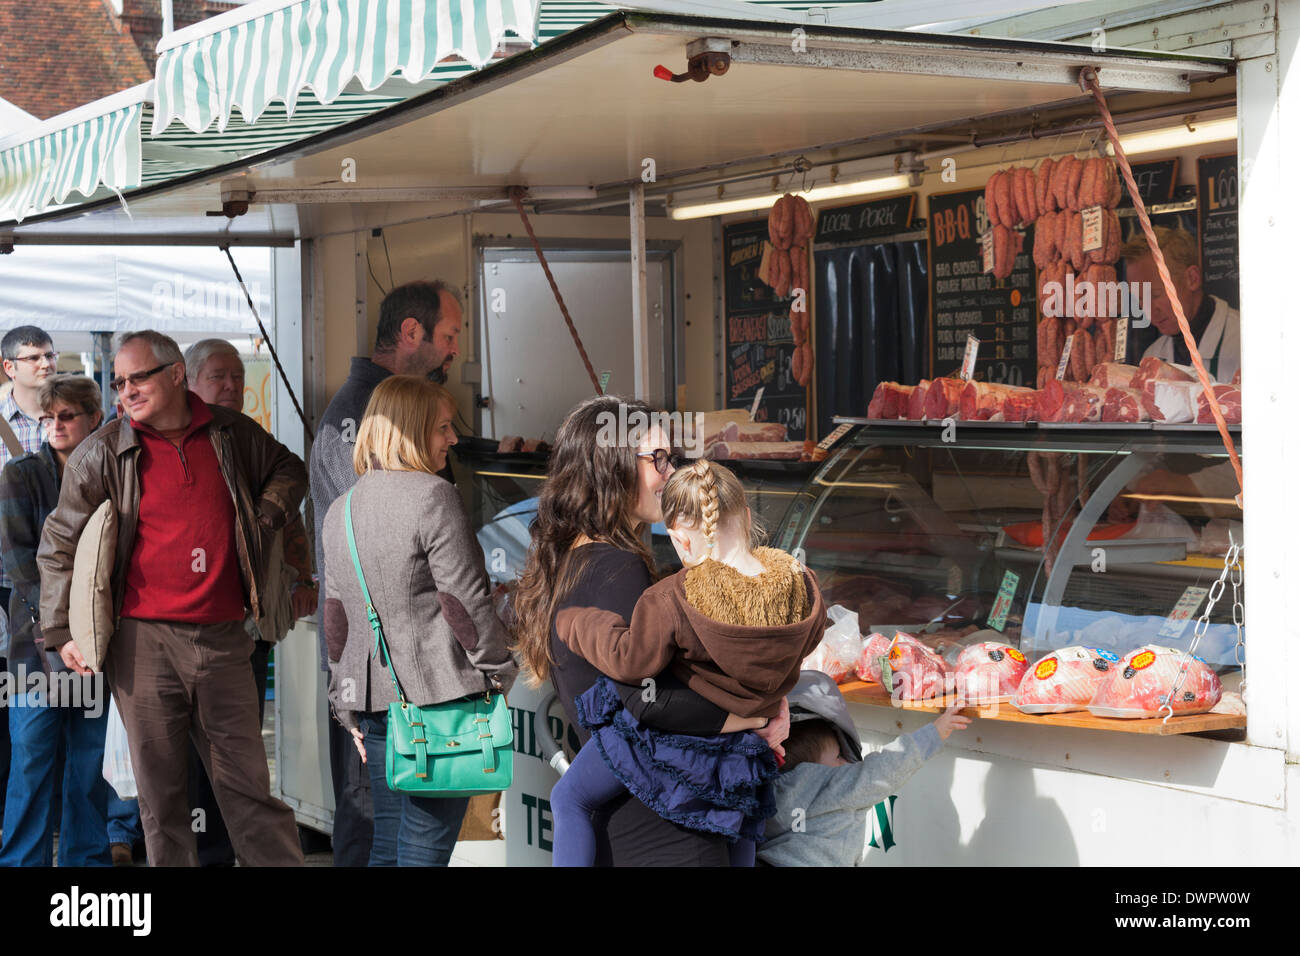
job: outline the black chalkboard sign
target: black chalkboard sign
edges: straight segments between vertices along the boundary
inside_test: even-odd
[[[806,389],[792,380],[791,365],[794,346],[789,319],[790,299],[777,299],[771,289],[757,277],[768,232],[766,218],[723,228],[723,258],[726,313],[724,319],[724,407],[750,407],[759,388],[765,389],[754,418],[759,421],[774,421],[787,425],[789,441],[806,438]]]
[[[1225,300],[1232,308],[1239,308],[1238,179],[1237,157],[1235,153],[1203,157],[1197,159],[1198,228],[1204,291]]]
[[[1133,175],[1143,202],[1145,206],[1167,203],[1172,200],[1177,180],[1177,157],[1172,159],[1132,164]],[[1125,182],[1119,208],[1134,206]]]
[[[813,241],[817,243],[858,241],[888,236],[903,232],[910,228],[915,205],[916,193],[907,194],[856,204],[820,210],[817,231]]]
[[[1013,274],[1003,281],[983,272],[980,234],[988,228],[983,189],[931,195],[929,199],[929,242],[931,377],[947,375],[960,369],[968,335],[974,335],[981,343],[973,376],[976,380],[1033,386],[1036,380],[1036,275],[1032,257],[1033,228],[1025,230],[1023,251],[1016,257]]]

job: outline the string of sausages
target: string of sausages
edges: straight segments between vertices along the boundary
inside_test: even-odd
[[[1171,277],[1155,236],[1150,220],[1142,200],[1129,162],[1123,150],[1113,119],[1099,85],[1095,70],[1086,67],[1080,74],[1080,87],[1095,99],[1126,185],[1132,198],[1139,221],[1151,251],[1156,268],[1171,304],[1183,338],[1205,394],[1210,397],[1208,405],[1226,449],[1241,491],[1237,497],[1237,506],[1242,506],[1244,486],[1241,462],[1218,402],[1211,399],[1215,394],[1212,378],[1206,370],[1181,303],[1174,288]]]

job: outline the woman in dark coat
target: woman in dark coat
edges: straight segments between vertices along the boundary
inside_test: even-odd
[[[590,736],[577,722],[574,701],[603,675],[562,643],[555,631],[555,615],[566,607],[597,607],[630,619],[638,597],[658,578],[652,557],[642,539],[648,525],[661,520],[659,496],[671,471],[669,437],[655,426],[630,435],[611,425],[650,419],[656,414],[647,404],[602,395],[585,401],[570,412],[559,429],[540,496],[528,560],[514,601],[516,646],[532,682],[552,681],[568,721],[585,746]],[[605,820],[597,822],[598,840],[597,865],[633,866],[728,866],[729,854],[725,838],[684,829],[661,818],[634,798],[625,795],[612,805]],[[641,686],[619,685],[626,708],[644,724],[673,732],[704,735],[758,728],[765,721],[732,716],[690,691],[667,672],[655,677],[652,695]]]

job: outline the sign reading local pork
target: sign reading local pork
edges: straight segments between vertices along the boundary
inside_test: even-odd
[[[1036,375],[1035,316],[1036,281],[1032,257],[1033,228],[1025,229],[1022,249],[1016,254],[1011,277],[1000,280],[985,272],[980,237],[989,227],[984,207],[984,189],[933,195],[929,199],[929,239],[931,376],[948,375],[960,366],[969,335],[981,341],[972,376],[973,380],[1033,386]]]
[[[771,421],[786,425],[789,440],[802,440],[806,434],[806,390],[795,381],[792,372],[793,341],[787,301],[776,298],[771,289],[757,277],[768,235],[767,219],[756,220],[723,228],[723,265],[726,312],[724,327],[724,404],[726,408],[750,407],[759,388],[765,389],[754,415],[756,421]]]
[[[909,193],[870,202],[819,210],[817,233],[814,238],[814,243],[860,241],[886,237],[906,230],[910,227],[915,205],[916,193]]]
[[[1198,222],[1204,291],[1225,300],[1233,308],[1239,308],[1238,181],[1236,152],[1226,155],[1202,157],[1197,160]]]

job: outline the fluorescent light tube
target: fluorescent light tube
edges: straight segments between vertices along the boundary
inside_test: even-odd
[[[869,179],[818,187],[805,191],[792,193],[812,203],[863,195],[905,190],[911,185],[909,175],[905,173]],[[719,216],[770,208],[780,197],[780,193],[669,207],[671,219],[682,220]]]
[[[1233,141],[1237,140],[1237,121],[1234,116],[1209,120],[1192,120],[1192,131],[1186,125],[1124,134],[1119,138],[1126,155],[1134,155],[1159,151],[1169,151],[1214,142]]]

